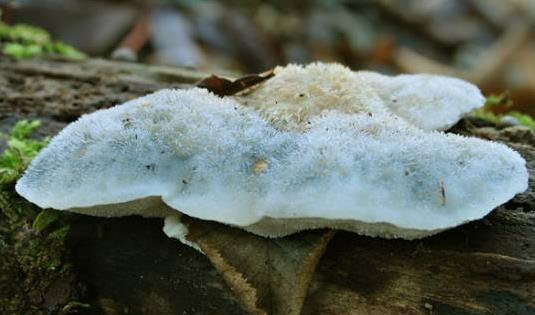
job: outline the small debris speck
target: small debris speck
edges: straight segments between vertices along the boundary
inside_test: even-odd
[[[267,169],[269,165],[267,161],[262,159],[257,161],[256,161],[253,168],[253,173],[255,174],[259,174],[263,172]]]

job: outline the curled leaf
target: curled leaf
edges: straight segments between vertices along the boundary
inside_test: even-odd
[[[205,88],[219,96],[227,96],[236,94],[248,89],[274,76],[275,75],[273,69],[266,72],[259,74],[252,74],[246,75],[233,81],[216,75],[213,75],[198,82],[196,86],[201,88]]]

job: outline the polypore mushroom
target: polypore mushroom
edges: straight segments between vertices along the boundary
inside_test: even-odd
[[[201,89],[159,91],[115,107],[83,116],[60,132],[33,162],[16,186],[18,193],[43,208],[53,208],[95,215],[114,216],[137,214],[163,217],[177,211],[197,218],[225,223],[268,237],[284,236],[301,230],[326,227],[346,230],[372,236],[418,238],[480,218],[527,187],[528,176],[524,161],[518,153],[501,144],[456,135],[425,131],[406,122],[411,120],[394,114],[364,78],[339,65],[314,64],[306,67],[292,66],[277,69],[275,76],[246,95],[221,98]]]

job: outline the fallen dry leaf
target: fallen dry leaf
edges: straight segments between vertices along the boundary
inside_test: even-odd
[[[232,81],[228,79],[213,75],[198,82],[196,86],[201,88],[205,88],[219,96],[227,96],[236,94],[254,86],[274,76],[275,75],[273,69],[268,71],[260,74],[252,74],[246,75],[242,77]]]
[[[322,230],[308,231],[281,238],[264,238],[245,231],[214,222],[198,220],[184,217],[181,221],[189,227],[186,239],[199,247],[206,255],[214,266],[222,275],[234,293],[240,300],[247,311],[254,314],[300,314],[303,303],[307,294],[308,288],[316,267],[325,249],[335,232],[331,230]]]

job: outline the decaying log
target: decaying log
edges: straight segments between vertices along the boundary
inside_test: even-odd
[[[497,209],[483,219],[425,239],[416,241],[386,240],[339,232],[328,246],[312,280],[302,313],[307,314],[535,314],[535,207],[534,183],[530,180],[530,190]],[[91,313],[122,314],[241,314],[245,312],[219,273],[202,254],[163,235],[161,220],[135,217],[108,219],[66,214],[70,216],[71,231],[68,244],[72,255],[71,260],[88,289],[87,302],[92,305]],[[81,114],[108,107],[162,88],[170,87],[185,88],[208,75],[193,71],[91,59],[76,63],[57,60],[33,60],[16,62],[0,57],[0,130],[6,130],[16,121],[23,118],[39,118],[43,123],[42,133],[52,135]],[[526,159],[532,175],[535,170],[535,132],[518,126],[497,130],[495,126],[482,126],[466,120],[453,129],[458,132],[504,142],[518,150]]]

